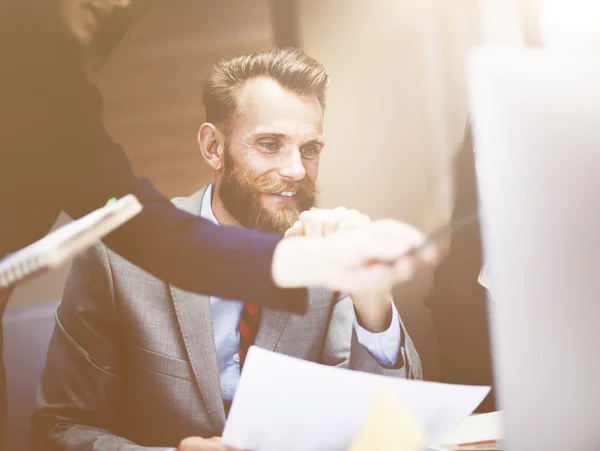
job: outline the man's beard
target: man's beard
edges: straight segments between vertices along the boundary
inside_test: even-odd
[[[313,182],[307,178],[299,182],[288,182],[281,180],[270,180],[266,178],[261,178],[254,180],[237,168],[230,155],[227,148],[224,153],[224,164],[223,175],[219,189],[219,194],[222,201],[229,214],[242,226],[251,229],[273,233],[283,233],[297,221],[301,212],[309,209],[313,206],[317,191]],[[264,207],[261,201],[261,194],[277,194],[286,191],[296,192],[292,202],[284,204],[275,213]]]

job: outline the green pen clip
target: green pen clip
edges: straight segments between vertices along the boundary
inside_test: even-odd
[[[116,197],[112,197],[114,198],[109,199],[106,204],[106,206],[107,206],[113,203],[117,202],[117,198]]]

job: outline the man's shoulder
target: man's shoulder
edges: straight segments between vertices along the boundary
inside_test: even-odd
[[[85,270],[89,270],[100,267],[109,267],[112,273],[124,274],[127,276],[135,274],[153,278],[153,276],[138,267],[111,249],[101,241],[87,250],[74,259],[74,266]],[[177,207],[190,212],[197,211],[198,213],[207,185],[190,196],[172,198],[171,201]],[[153,244],[148,243],[149,247]]]
[[[189,196],[185,196],[175,197],[171,199],[171,202],[177,207],[190,213],[195,214],[199,214],[202,203],[203,198],[206,191],[209,185],[207,185],[197,191],[193,194]]]
[[[106,267],[113,268],[117,268],[121,271],[128,270],[139,270],[139,268],[112,250],[105,243],[101,242],[89,248],[74,259],[73,263],[74,267],[78,267],[86,270],[90,270],[96,267]]]

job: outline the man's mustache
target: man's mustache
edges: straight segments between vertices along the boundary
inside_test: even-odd
[[[281,180],[277,180],[264,178],[249,182],[251,183],[252,188],[259,192],[267,194],[277,194],[283,192],[294,192],[313,200],[319,193],[313,181],[305,177],[301,182],[292,183]]]

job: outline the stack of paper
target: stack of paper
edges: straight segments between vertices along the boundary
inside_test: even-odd
[[[492,412],[492,413],[473,415],[461,422],[456,429],[441,441],[442,445],[436,448],[441,450],[462,451],[469,451],[473,450],[482,451],[492,451],[501,450],[503,445],[503,428],[501,412]]]
[[[38,241],[12,254],[0,261],[0,289],[9,288],[17,283],[47,270],[53,269],[67,262],[74,257],[96,243],[105,236],[139,213],[143,208],[135,196],[130,194],[99,209],[48,234]]]
[[[448,434],[481,403],[489,391],[489,387],[451,385],[386,377],[312,363],[251,346],[222,438],[224,444],[254,451],[346,451],[355,437],[380,391],[385,390],[400,404],[402,411],[406,410],[424,430],[427,443],[437,443]],[[399,425],[397,432],[402,433]]]

